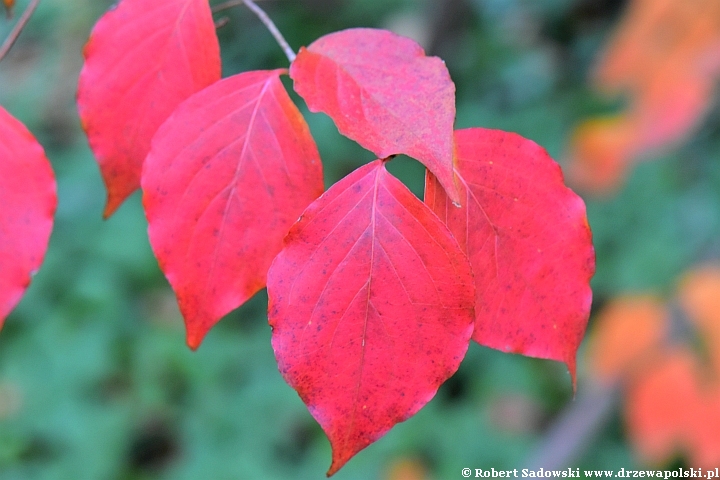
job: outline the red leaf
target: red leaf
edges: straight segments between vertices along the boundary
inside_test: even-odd
[[[108,199],[104,215],[108,218],[132,192],[139,187],[142,164],[149,150],[151,140],[156,130],[182,100],[221,78],[219,48],[208,0],[122,0],[117,7],[104,15],[96,24],[84,51],[85,63],[79,78],[78,97],[79,113],[91,147],[97,158],[108,192]]]
[[[383,161],[375,161],[348,175],[307,208],[285,239],[285,245],[268,272],[269,320],[273,330],[272,343],[282,376],[299,394],[330,439],[334,455],[328,475],[332,475],[355,454],[386,433],[393,425],[412,416],[433,397],[440,385],[455,372],[465,354],[472,331],[474,291],[470,264],[445,226],[403,185],[386,171]]]
[[[454,200],[459,201],[457,186],[453,176],[453,126],[455,115],[455,88],[443,61],[436,57],[426,57],[422,48],[413,41],[385,30],[367,29],[350,29],[323,36],[306,48],[301,48],[290,69],[295,89],[306,101],[312,112],[322,111],[331,117],[342,134],[356,141],[382,158],[401,153],[417,158],[438,177],[442,185]]]
[[[318,152],[307,126],[279,80],[282,70],[248,72],[227,78],[194,95],[180,106],[157,132],[143,172],[144,205],[149,223],[150,240],[161,267],[175,291],[187,326],[187,342],[192,349],[197,348],[205,335],[220,318],[241,304],[265,286],[266,274],[272,260],[282,247],[282,239],[306,206],[323,192],[322,169]]]
[[[41,265],[48,243],[53,224],[53,217],[57,203],[55,179],[49,162],[42,148],[25,126],[0,107],[0,328],[9,313],[19,301],[23,293],[28,286],[34,273]]]
[[[426,183],[425,201],[449,227],[469,257],[474,270],[477,296],[474,340],[483,345],[505,351],[565,362],[575,382],[575,355],[586,328],[591,301],[590,279],[594,272],[594,253],[583,201],[564,185],[560,168],[540,146],[518,135],[501,131],[475,128],[456,131],[456,175],[461,185],[462,208],[451,205],[435,179],[428,175]]]

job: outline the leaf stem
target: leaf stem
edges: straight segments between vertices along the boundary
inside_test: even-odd
[[[0,47],[0,62],[4,58],[12,47],[37,7],[40,1],[41,0],[31,0],[31,1],[6,39]]]
[[[248,8],[254,12],[268,29],[282,49],[291,64],[295,60],[296,55],[283,36],[273,22],[261,8],[252,0],[243,0],[243,2]]]
[[[213,7],[212,11],[216,12],[235,6],[244,4],[248,8],[255,13],[270,32],[287,57],[291,64],[294,60],[296,55],[290,46],[271,19],[268,16],[253,0],[230,0]]]

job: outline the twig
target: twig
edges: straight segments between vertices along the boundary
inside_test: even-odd
[[[220,18],[216,21],[215,22],[215,28],[218,29],[222,28],[223,27],[229,23],[229,17],[225,16]]]
[[[40,1],[41,0],[31,0],[31,2],[25,10],[12,30],[0,48],[0,62],[5,57],[17,39],[37,7]]]
[[[294,60],[296,55],[276,26],[264,11],[252,0],[230,0],[216,6],[211,10],[214,12],[218,12],[231,7],[244,4],[244,5],[255,13],[270,32],[284,52],[291,64]]]
[[[620,385],[607,386],[589,385],[578,397],[554,422],[540,444],[525,462],[524,467],[536,470],[542,467],[547,470],[560,469],[569,467],[581,457],[607,421],[619,399]]]
[[[296,55],[283,36],[273,22],[261,8],[255,4],[253,0],[243,0],[243,2],[248,8],[254,12],[265,25],[283,50],[291,64],[294,60]]]

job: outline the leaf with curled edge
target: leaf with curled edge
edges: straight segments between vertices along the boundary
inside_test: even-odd
[[[355,454],[385,434],[391,427],[413,415],[434,396],[439,386],[456,371],[467,350],[473,327],[474,289],[470,264],[445,225],[397,179],[390,175],[380,159],[358,169],[340,181],[308,207],[286,237],[284,247],[268,272],[269,320],[273,329],[272,343],[282,376],[299,394],[330,439],[333,454],[328,476],[336,472]]]
[[[143,171],[142,183],[151,244],[162,269],[176,293],[187,328],[187,342],[192,349],[197,348],[205,335],[220,318],[247,300],[265,285],[267,271],[272,260],[282,247],[283,238],[301,213],[323,190],[322,168],[318,152],[305,121],[290,99],[279,78],[283,70],[246,72],[222,80],[184,101],[157,132]]]
[[[40,266],[44,257],[53,225],[53,218],[57,203],[55,178],[52,169],[42,147],[24,125],[0,106],[0,329],[7,316],[20,300],[34,273]]]
[[[508,352],[561,361],[567,365],[575,385],[576,353],[584,334],[589,315],[592,295],[589,284],[595,268],[594,253],[583,200],[564,185],[560,168],[539,145],[516,134],[495,130],[472,128],[457,131],[455,135],[456,155],[456,175],[460,184],[462,208],[452,205],[436,179],[429,173],[426,179],[425,203],[447,224],[470,259],[475,276],[476,294],[476,323],[473,339],[482,345]]]
[[[84,50],[85,62],[79,78],[78,93],[78,107],[83,126],[98,162],[108,193],[104,216],[109,217],[129,195],[139,188],[143,162],[150,149],[151,140],[157,129],[179,104],[191,95],[218,80],[221,74],[219,46],[208,0],[122,0],[117,6],[106,13],[97,23]]]
[[[290,69],[296,92],[305,99],[311,111],[325,113],[331,117],[342,134],[354,140],[381,158],[402,153],[417,159],[435,174],[452,199],[458,202],[460,198],[453,174],[453,127],[455,116],[455,86],[443,61],[436,57],[427,57],[421,47],[414,41],[385,30],[362,28],[356,28],[333,33],[320,38],[305,48],[301,48]]]

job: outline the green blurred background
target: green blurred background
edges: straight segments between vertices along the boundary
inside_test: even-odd
[[[26,124],[44,146],[57,174],[59,199],[56,221],[45,263],[0,334],[0,479],[322,479],[330,461],[329,443],[294,391],[282,381],[271,350],[264,291],[221,321],[195,354],[185,346],[183,324],[172,294],[150,250],[139,194],[135,194],[109,221],[101,220],[106,192],[79,123],[74,102],[82,48],[94,23],[112,3],[106,0],[44,0],[9,56],[0,65],[0,104]],[[616,110],[621,104],[600,98],[587,87],[587,75],[597,53],[609,36],[626,3],[620,0],[269,0],[260,2],[295,49],[335,30],[358,26],[388,28],[419,39],[429,53],[443,57],[457,86],[457,127],[483,126],[517,132],[543,145],[555,159],[561,159],[571,129],[582,118]],[[359,454],[333,478],[340,480],[394,478],[460,479],[461,467],[517,469],[548,442],[548,430],[566,410],[586,405],[573,397],[569,375],[561,364],[505,354],[472,344],[460,369],[420,413]],[[720,251],[720,114],[715,108],[690,140],[655,161],[639,164],[618,194],[602,199],[586,199],[597,252],[597,273],[593,281],[595,310],[615,294],[638,291],[670,292],[683,270]],[[287,67],[287,59],[257,18],[242,6],[215,15],[230,19],[219,31],[225,76],[253,69]],[[584,435],[570,466],[584,468],[638,468],[626,440],[619,403]],[[293,94],[307,118],[322,155],[328,185],[374,157],[341,135],[325,115],[307,113],[304,103]],[[424,169],[411,159],[398,158],[388,167],[420,196]],[[580,350],[579,396],[589,382]],[[5,38],[13,22],[0,20],[0,37]],[[17,16],[28,2],[18,0]]]

